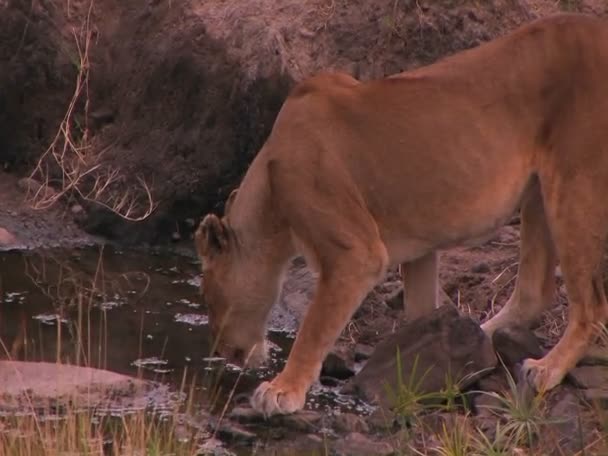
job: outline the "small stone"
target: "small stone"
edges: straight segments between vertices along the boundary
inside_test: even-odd
[[[397,289],[390,294],[386,297],[385,301],[388,307],[394,310],[404,310],[404,291],[402,287]]]
[[[354,352],[354,358],[355,362],[360,362],[369,359],[374,351],[374,347],[366,344],[359,343],[355,345]]]
[[[532,331],[524,327],[512,325],[495,331],[492,337],[492,343],[495,350],[504,363],[507,368],[511,369],[528,358],[538,359],[543,356],[543,352],[538,340]]]
[[[369,433],[369,426],[363,417],[350,413],[341,413],[335,417],[333,427],[337,432],[344,433],[348,433],[357,432],[366,434]]]
[[[331,377],[343,380],[352,377],[355,372],[352,363],[347,355],[343,350],[335,349],[328,354],[323,364],[321,374],[325,376]]]
[[[560,279],[563,278],[562,270],[560,265],[557,265],[555,268],[555,276]]]
[[[35,179],[29,177],[25,177],[18,180],[17,185],[18,188],[25,192],[28,192],[42,198],[48,198],[56,195],[57,192],[51,187],[45,184],[41,183]]]
[[[0,246],[7,246],[14,245],[17,241],[16,237],[11,233],[9,231],[2,227],[0,227]]]
[[[477,264],[472,268],[472,272],[481,274],[488,273],[490,272],[490,268],[488,264],[484,262],[482,262]]]
[[[198,447],[197,454],[202,455],[225,456],[231,456],[235,454],[223,447],[223,443],[217,439],[211,438]]]
[[[346,455],[350,456],[354,455],[361,456],[380,456],[392,454],[396,451],[387,441],[375,441],[360,433],[354,432],[344,437],[346,438],[337,441],[334,447],[335,453],[339,455]]]
[[[84,210],[82,206],[79,204],[74,204],[70,209],[73,215],[77,215],[81,214]]]

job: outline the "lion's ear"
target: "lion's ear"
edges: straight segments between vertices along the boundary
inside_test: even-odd
[[[237,195],[238,191],[238,188],[237,188],[233,190],[232,191],[226,201],[224,207],[224,215],[227,216]]]
[[[223,222],[215,214],[207,214],[200,224],[195,234],[195,242],[198,253],[204,257],[209,257],[227,250],[229,243],[229,233],[227,228]]]

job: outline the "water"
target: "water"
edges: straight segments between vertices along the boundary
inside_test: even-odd
[[[56,250],[21,252],[5,252],[0,254],[0,353],[13,359],[35,361],[60,361],[108,369],[119,373],[162,381],[178,391],[185,385],[196,405],[214,413],[223,409],[230,394],[238,402],[245,399],[262,380],[272,378],[282,367],[294,337],[293,333],[273,330],[269,335],[271,346],[269,364],[261,369],[244,371],[212,355],[205,307],[199,291],[199,263],[195,257],[173,252],[133,250],[127,251],[106,247],[71,250]],[[338,387],[316,386],[309,396],[306,408],[330,410],[336,409],[365,413],[364,405],[338,393]]]

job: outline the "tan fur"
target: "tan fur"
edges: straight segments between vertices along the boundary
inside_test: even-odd
[[[569,324],[562,339],[543,359],[525,361],[527,376],[539,390],[555,387],[578,360],[608,315],[608,306],[602,285],[600,262],[608,228],[608,24],[598,19],[580,15],[561,15],[528,24],[507,36],[425,67],[381,80],[362,83],[345,74],[323,74],[303,82],[293,90],[281,110],[269,138],[250,167],[223,220],[208,214],[197,232],[197,244],[203,263],[203,290],[219,352],[238,361],[260,362],[264,355],[265,321],[278,293],[285,265],[299,252],[320,272],[318,287],[283,371],[273,381],[261,384],[252,398],[253,407],[267,414],[294,412],[303,407],[308,387],[317,379],[322,361],[365,295],[384,275],[388,267],[408,262],[422,280],[408,285],[431,307],[436,299],[436,251],[485,238],[506,222],[519,206],[523,210],[519,276],[514,293],[502,311],[483,326],[488,334],[509,323],[530,324],[554,298],[554,267],[559,256],[570,300]]]

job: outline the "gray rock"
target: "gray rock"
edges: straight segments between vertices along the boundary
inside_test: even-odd
[[[394,392],[398,390],[397,361],[396,353],[399,348],[402,380],[408,384],[413,375],[419,394],[439,391],[445,386],[446,378],[450,375],[454,381],[460,381],[461,388],[465,388],[496,366],[496,357],[490,341],[476,322],[469,318],[461,316],[455,307],[447,305],[436,310],[431,314],[408,323],[378,345],[368,362],[354,378],[349,381],[343,390],[350,393],[358,392],[366,399],[378,403],[384,407],[392,407],[391,398],[387,391],[387,387]]]
[[[513,325],[496,330],[492,337],[492,343],[495,350],[502,360],[507,368],[511,369],[528,358],[539,359],[543,356],[543,351],[537,338],[531,330],[520,326]]]
[[[584,426],[581,416],[584,411],[579,398],[572,392],[566,391],[565,395],[551,409],[548,417],[552,424],[551,429],[554,433],[554,442],[557,448],[563,452],[560,454],[575,454],[582,450],[585,446],[585,441],[584,434],[588,433]]]

